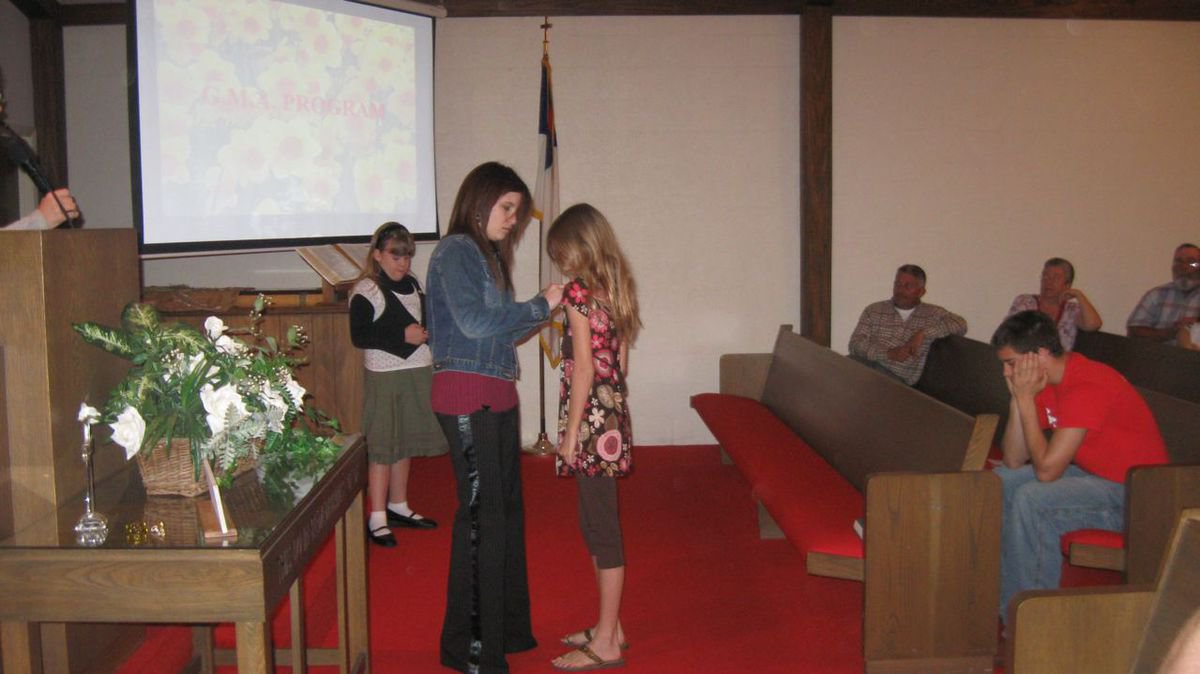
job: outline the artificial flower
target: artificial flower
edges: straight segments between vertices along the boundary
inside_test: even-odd
[[[109,425],[113,432],[113,441],[125,449],[127,460],[131,459],[141,448],[146,428],[146,423],[137,409],[128,405],[117,417],[116,421]]]
[[[215,316],[209,316],[204,323],[204,327],[209,339],[215,341],[225,334],[227,328],[222,319]]]
[[[236,386],[228,384],[215,389],[211,384],[207,384],[200,390],[200,397],[207,415],[206,420],[209,428],[214,436],[224,431],[226,427],[227,421],[236,421],[246,416],[248,412],[246,405],[238,391]]]

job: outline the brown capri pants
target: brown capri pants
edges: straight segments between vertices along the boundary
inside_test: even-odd
[[[577,474],[579,518],[583,538],[590,554],[595,558],[597,569],[610,569],[624,566],[623,545],[619,517],[616,478],[604,475],[591,477]]]

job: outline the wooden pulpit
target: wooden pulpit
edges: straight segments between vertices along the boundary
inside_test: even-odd
[[[116,325],[125,304],[139,299],[140,279],[135,230],[131,229],[60,229],[48,231],[0,231],[0,539],[18,535],[27,544],[36,545],[38,536],[56,537],[58,532],[29,530],[28,524],[50,513],[59,504],[82,498],[84,471],[80,455],[81,427],[76,415],[83,400],[100,409],[110,390],[126,374],[130,363],[85,343],[70,326],[84,320]],[[99,634],[93,626],[69,626],[47,624],[32,642],[40,642],[47,671],[77,672],[94,663],[101,643],[130,641],[127,627],[104,626]],[[97,481],[123,467],[124,451],[114,445],[97,443],[95,457]]]

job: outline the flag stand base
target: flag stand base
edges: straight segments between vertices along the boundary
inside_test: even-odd
[[[523,448],[523,452],[543,456],[555,453],[555,446],[549,441],[546,432],[540,432],[537,439],[531,446]]]

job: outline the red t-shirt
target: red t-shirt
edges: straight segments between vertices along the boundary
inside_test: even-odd
[[[1115,482],[1124,482],[1127,470],[1132,466],[1168,463],[1168,458],[1164,442],[1156,422],[1144,400],[1122,375],[1107,365],[1093,361],[1077,353],[1069,353],[1063,377],[1058,385],[1049,385],[1035,396],[1041,428],[1085,428],[1087,432],[1074,458],[1074,463],[1090,473]]]

